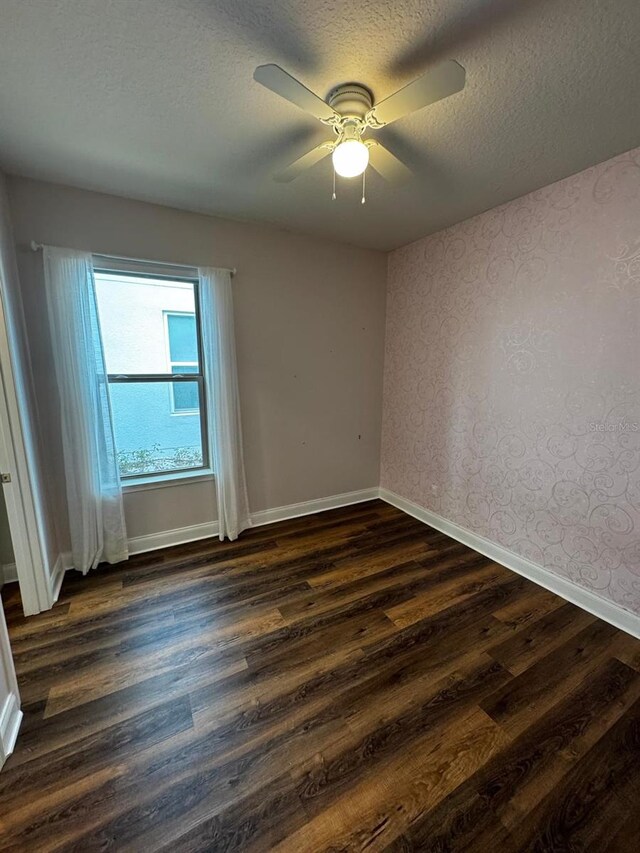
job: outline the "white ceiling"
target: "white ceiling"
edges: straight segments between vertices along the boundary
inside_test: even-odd
[[[6,171],[225,216],[271,222],[285,227],[386,251],[568,175],[640,144],[640,0],[243,0],[0,0],[0,165]],[[323,161],[292,184],[276,185],[270,174],[328,137],[321,124],[252,81],[255,65],[277,62],[323,97],[339,82],[360,81],[380,100],[446,57],[458,60],[468,71],[465,91],[383,129],[378,137],[415,170],[415,181],[396,189],[368,170],[368,204],[359,205],[359,181],[340,181],[337,202],[331,202],[331,160]]]

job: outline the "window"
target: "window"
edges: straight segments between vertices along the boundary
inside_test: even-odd
[[[98,306],[107,370],[119,469],[123,479],[196,471],[208,467],[205,395],[197,301],[197,280],[171,275],[145,274],[137,264],[135,272],[116,271],[95,265],[95,277]]]
[[[166,313],[166,326],[167,344],[169,359],[169,372],[174,375],[198,374],[197,338],[196,321],[195,314],[186,314]],[[171,389],[172,393],[172,410],[174,414],[198,414],[198,396],[191,387],[192,383],[174,384]]]

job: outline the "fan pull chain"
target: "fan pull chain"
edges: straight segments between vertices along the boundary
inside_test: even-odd
[[[336,174],[335,169],[334,167],[333,174],[333,187],[332,200],[336,201]]]
[[[366,169],[364,170],[362,174],[363,183],[362,184],[362,195],[361,204],[365,204],[366,203],[366,199],[365,192],[366,186],[365,181]]]

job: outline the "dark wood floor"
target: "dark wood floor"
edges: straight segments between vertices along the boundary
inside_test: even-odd
[[[0,776],[1,850],[242,851],[406,850],[533,851],[636,851],[640,820],[640,642],[379,501],[248,531],[237,543],[204,542],[139,557],[85,577],[68,575],[56,608],[35,618],[22,619],[15,592],[4,597],[26,715],[16,749]]]

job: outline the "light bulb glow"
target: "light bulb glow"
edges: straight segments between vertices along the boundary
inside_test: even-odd
[[[358,139],[347,139],[338,144],[332,154],[333,165],[336,173],[342,177],[349,178],[361,175],[367,167],[369,160],[369,150],[367,146]]]

